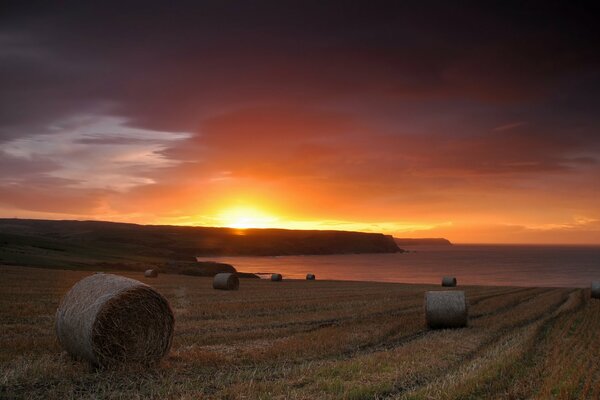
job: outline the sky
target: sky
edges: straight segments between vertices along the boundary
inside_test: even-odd
[[[600,53],[599,6],[582,2],[437,2],[263,1],[83,2],[79,1],[33,2],[5,1],[0,9],[0,217],[104,220],[154,224],[356,230],[392,234],[398,237],[444,237],[459,243],[559,243],[600,244]]]

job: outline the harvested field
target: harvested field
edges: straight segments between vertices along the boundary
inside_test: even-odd
[[[463,329],[430,331],[426,329],[423,308],[423,293],[428,290],[439,290],[439,285],[412,285],[360,282],[285,280],[277,285],[265,280],[244,279],[238,291],[212,290],[212,278],[162,274],[158,279],[140,278],[138,272],[122,274],[150,284],[169,300],[176,317],[175,333],[171,352],[156,369],[131,368],[115,371],[92,370],[85,362],[73,361],[61,349],[54,333],[54,315],[61,297],[72,285],[91,272],[52,270],[1,266],[0,275],[0,398],[67,399],[73,398],[238,399],[375,399],[380,398],[403,399],[600,398],[600,300],[590,299],[590,289],[490,287],[461,286],[469,301],[469,326]]]

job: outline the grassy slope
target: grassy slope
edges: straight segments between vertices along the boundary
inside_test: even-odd
[[[552,398],[598,398],[600,394],[600,372],[597,360],[600,352],[600,301],[590,301],[588,290],[536,288],[465,287],[470,303],[471,324],[467,329],[428,331],[424,329],[422,306],[423,291],[432,286],[373,283],[318,281],[288,281],[278,282],[244,280],[238,292],[212,291],[210,279],[172,275],[149,281],[169,299],[176,313],[177,325],[172,351],[158,368],[150,370],[92,371],[84,364],[70,359],[60,349],[54,335],[53,316],[61,295],[87,272],[0,267],[0,397],[12,398],[231,398],[362,399],[385,398],[405,399]],[[139,274],[125,274],[139,279]]]
[[[348,253],[357,252],[390,252],[399,251],[392,238],[379,234],[331,231],[304,231],[251,229],[242,231],[225,228],[184,227],[170,226],[147,226],[130,224],[84,221],[57,221],[0,219],[0,264],[81,269],[109,268],[113,266],[122,269],[142,270],[149,264],[163,264],[170,261],[185,261],[192,262],[197,255],[263,255]]]

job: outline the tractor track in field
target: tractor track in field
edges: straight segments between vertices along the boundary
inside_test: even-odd
[[[403,395],[417,390],[434,381],[441,379],[448,374],[448,371],[456,369],[460,365],[474,361],[482,352],[498,343],[508,335],[528,327],[537,322],[544,320],[544,325],[552,321],[559,315],[568,310],[559,310],[570,301],[571,295],[577,291],[577,288],[563,294],[558,302],[556,302],[546,309],[526,319],[502,327],[496,331],[473,350],[437,373],[418,379],[414,385],[402,385],[388,392],[382,394],[380,398],[393,399],[398,399]],[[530,302],[543,294],[551,293],[552,289],[539,294],[526,302]],[[511,309],[505,309],[501,312],[506,312]],[[581,307],[580,303],[577,307]],[[499,312],[494,314],[501,314]]]
[[[539,296],[552,292],[555,289],[548,289],[537,291],[540,289],[529,289],[526,291],[530,291],[535,292],[530,295],[520,298],[518,297],[504,306],[497,308],[491,311],[479,313],[474,315],[469,315],[469,320],[475,320],[489,316],[491,316],[502,313],[511,309],[519,305],[519,304],[528,302],[534,299]]]
[[[411,305],[411,306],[399,308],[393,307],[371,313],[367,315],[350,315],[342,317],[321,319],[305,321],[298,321],[264,324],[265,325],[239,326],[227,328],[218,328],[219,332],[233,333],[240,332],[248,332],[254,330],[284,329],[297,326],[307,326],[308,329],[296,331],[299,333],[304,333],[313,331],[319,329],[334,326],[340,326],[345,323],[362,320],[371,320],[382,317],[389,316],[396,316],[400,315],[421,309],[422,305]],[[500,291],[496,293],[481,295],[470,301],[470,305],[475,305],[482,301],[492,298],[504,295],[511,295],[532,289],[528,288],[519,288],[508,290]],[[212,330],[217,332],[217,327]],[[179,334],[185,334],[185,332],[179,332]],[[209,329],[204,332],[211,332]],[[409,298],[413,296],[403,296]],[[301,314],[307,314],[306,311]],[[196,329],[191,332],[197,332]]]
[[[358,346],[358,348],[342,353],[342,357],[337,357],[341,359],[354,357],[360,355],[374,353],[380,351],[387,351],[402,346],[426,336],[430,331],[423,326],[422,330],[387,341],[381,341],[375,344],[370,344],[362,346]],[[491,312],[487,314],[489,316],[499,314],[508,311],[522,303],[530,301],[545,293],[549,293],[551,290],[540,293],[535,293],[525,299],[522,299],[511,303],[511,307],[504,307],[496,312]],[[482,299],[478,299],[478,302],[502,295],[501,293],[496,295],[487,295]],[[517,290],[511,293],[521,292],[524,290]],[[388,338],[395,336],[392,333]]]
[[[305,327],[305,329],[300,329],[294,330],[289,334],[280,336],[274,335],[273,338],[282,339],[288,337],[292,337],[298,334],[303,334],[313,332],[325,328],[356,324],[371,324],[381,318],[395,317],[408,314],[422,310],[423,305],[411,305],[411,306],[400,308],[395,307],[382,310],[366,315],[349,315],[344,317],[320,319],[311,321],[299,321],[250,326],[251,327],[244,326],[226,329],[221,329],[217,332],[234,333],[281,329],[287,331],[296,327]],[[525,288],[505,290],[490,294],[480,295],[470,301],[471,305],[475,305],[482,301],[492,298],[505,295],[511,295],[531,289]],[[244,341],[244,338],[236,338],[228,343],[234,343]],[[197,330],[190,330],[190,333],[197,333]],[[182,331],[177,334],[182,334]],[[208,333],[211,331],[204,331]]]
[[[313,362],[343,360],[362,355],[370,354],[381,351],[387,351],[402,346],[426,336],[429,332],[424,325],[419,322],[418,326],[413,330],[403,335],[398,336],[407,326],[403,324],[399,324],[387,334],[374,342],[360,344],[350,349],[335,353],[328,354],[321,356],[311,356],[295,359],[291,359],[281,360],[282,363],[291,364],[301,364],[307,361]],[[298,331],[275,339],[279,340],[284,340],[287,338],[291,338],[299,334],[309,333],[323,328],[343,326],[342,322],[347,322],[351,320],[360,324],[365,324],[372,325],[378,319],[382,317],[390,317],[422,312],[422,306],[414,306],[401,309],[402,310],[395,309],[393,314],[390,314],[390,310],[380,311],[377,316],[371,316],[367,319],[362,316],[356,316],[351,318],[337,319],[333,321],[326,320],[324,324],[313,326],[306,330]],[[512,295],[523,292],[530,289],[524,288],[521,288],[512,290],[499,292],[500,293],[482,295],[473,300],[474,304],[496,297],[506,295]],[[526,298],[514,303],[513,307],[527,301],[531,301],[542,293],[535,293]],[[490,313],[489,315],[507,311],[509,309],[504,309],[495,313]],[[243,342],[245,339],[239,339],[234,342]],[[262,361],[253,361],[254,364],[258,363],[262,363]],[[553,289],[549,289],[543,293],[547,293]],[[416,314],[414,318],[419,318]]]
[[[440,379],[446,375],[446,371],[456,367],[456,365],[474,360],[479,354],[500,341],[507,335],[514,331],[528,326],[553,313],[569,300],[570,292],[564,294],[558,301],[539,313],[524,320],[503,327],[492,335],[475,349],[464,356],[459,360],[438,373],[417,379],[416,384],[407,386],[402,386],[387,393],[382,393],[382,397],[395,397],[420,388],[433,380]],[[330,362],[349,360],[355,357],[382,351],[388,351],[410,343],[425,337],[431,333],[424,326],[421,330],[390,340],[380,340],[376,343],[370,343],[359,346],[354,349],[333,354],[323,357],[306,357],[299,359],[289,359],[280,361],[291,369],[307,362],[320,364]],[[268,366],[262,361],[239,365],[239,369],[254,370],[262,364],[265,368],[274,368],[272,363]],[[537,293],[529,297],[527,301],[522,301],[514,304],[513,308],[518,305],[530,302],[542,295],[550,293],[554,290],[550,289],[541,293]],[[254,377],[255,382],[273,379],[272,375],[268,377]],[[511,309],[504,309],[494,314],[507,313]],[[385,337],[389,339],[399,332],[395,331]],[[283,375],[278,379],[287,379],[287,375]],[[496,297],[487,295],[485,299]],[[520,289],[514,292],[521,292]]]

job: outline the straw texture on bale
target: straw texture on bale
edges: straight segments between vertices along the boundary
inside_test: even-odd
[[[425,310],[427,326],[432,329],[457,328],[466,326],[468,322],[468,307],[464,291],[430,291],[425,293]]]
[[[154,278],[158,277],[158,271],[154,269],[148,269],[144,272],[144,276],[148,278]]]
[[[282,281],[283,278],[281,274],[275,273],[276,274],[272,274],[271,279],[271,281]]]
[[[159,361],[170,349],[174,327],[174,316],[168,301],[159,293],[149,286],[135,280],[111,274],[95,274],[81,280],[72,287],[63,298],[56,313],[56,331],[60,344],[69,354],[78,359],[86,360],[96,366],[110,366],[123,363],[151,364]]]
[[[306,280],[315,280],[316,278],[317,277],[313,274],[307,274],[306,276]]]
[[[213,283],[213,288],[223,290],[239,290],[239,279],[236,274],[230,273],[219,273],[214,276]]]
[[[591,285],[591,297],[594,298],[600,299],[600,281],[593,281]]]
[[[442,286],[445,287],[456,287],[457,285],[457,281],[455,277],[448,276],[444,276],[442,279]]]

